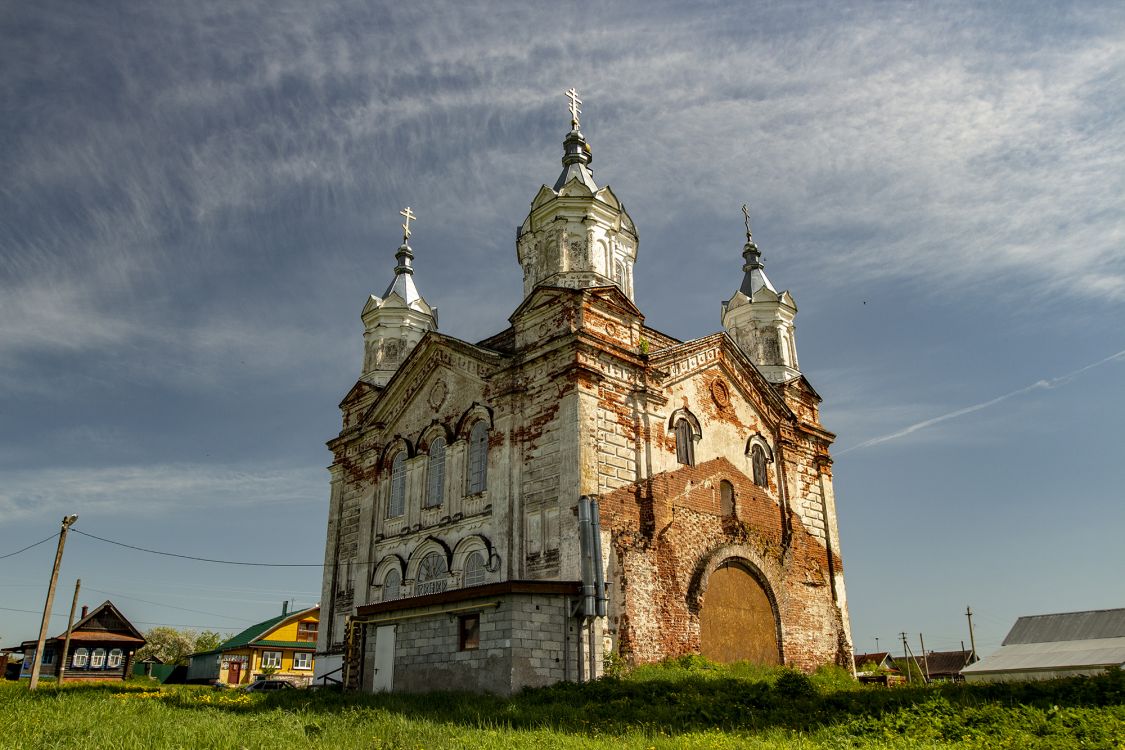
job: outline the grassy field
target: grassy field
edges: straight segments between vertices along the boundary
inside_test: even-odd
[[[449,693],[421,696],[340,694],[327,691],[296,691],[254,695],[192,687],[159,687],[141,680],[123,684],[57,687],[47,682],[35,695],[27,692],[25,683],[0,683],[0,708],[6,724],[0,732],[0,748],[45,748],[358,748],[381,749],[450,748],[534,748],[538,750],[581,748],[671,749],[676,748],[1082,748],[1125,750],[1125,674],[1019,685],[953,685],[892,689],[859,687],[844,673],[829,669],[809,677],[784,669],[764,670],[742,665],[717,667],[693,658],[635,670],[624,677],[585,685],[562,684],[508,698]]]

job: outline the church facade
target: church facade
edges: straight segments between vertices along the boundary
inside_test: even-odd
[[[328,444],[333,457],[316,675],[364,690],[465,689],[509,693],[525,687],[599,676],[610,653],[635,664],[697,652],[721,662],[745,659],[809,670],[826,663],[853,666],[829,450],[834,436],[819,424],[819,397],[799,370],[792,296],[769,283],[747,220],[742,285],[722,307],[722,332],[683,342],[648,327],[632,293],[639,235],[614,191],[596,184],[572,96],[572,128],[564,140],[563,171],[552,187],[542,186],[517,234],[516,253],[524,274],[524,298],[501,333],[472,344],[438,332],[438,314],[414,285],[409,208],[392,284],[363,307],[364,361],[360,378],[341,403],[343,430]]]

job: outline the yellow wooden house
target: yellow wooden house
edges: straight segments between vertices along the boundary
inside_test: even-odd
[[[187,678],[189,682],[212,682],[231,686],[246,685],[260,678],[283,679],[297,686],[311,685],[314,667],[313,658],[315,652],[319,619],[319,606],[291,613],[284,607],[281,615],[254,625],[221,644],[214,650],[193,654],[190,659]]]

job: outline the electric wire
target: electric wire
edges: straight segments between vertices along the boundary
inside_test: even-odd
[[[58,536],[59,532],[55,532],[55,533],[44,539],[13,552],[4,555],[0,555],[0,559],[5,559],[14,556],[31,549],[55,538]]]
[[[181,554],[150,549],[109,539],[72,528],[72,532],[110,544],[147,553],[183,559],[220,564],[244,566],[285,568],[301,567],[314,568],[324,568],[325,564],[281,563],[268,563],[244,561],[234,561]]]
[[[212,612],[180,607],[140,598],[115,592],[111,592],[90,587],[87,587],[85,590],[99,593],[116,598],[122,598],[148,604],[192,613],[218,617],[226,619],[234,620],[245,623],[250,621],[244,618],[231,616]]]

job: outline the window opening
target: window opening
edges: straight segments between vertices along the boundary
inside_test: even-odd
[[[693,434],[691,425],[687,419],[681,418],[676,422],[675,431],[677,458],[677,462],[690,466],[694,466],[694,457]]]
[[[448,569],[444,556],[436,552],[430,552],[420,562],[414,588],[414,595],[420,595],[444,592],[447,587],[447,579]]]
[[[768,481],[765,452],[761,445],[753,445],[751,452],[753,479],[754,483],[761,487],[768,487]]]
[[[427,486],[427,493],[424,507],[430,508],[442,505],[444,491],[445,469],[445,454],[446,444],[444,439],[439,437],[432,441],[429,452]]]
[[[382,601],[390,601],[400,598],[401,594],[401,575],[398,570],[392,569],[387,574],[383,581]]]
[[[461,615],[459,619],[459,650],[475,650],[479,648],[480,634],[480,617],[479,613],[473,613],[471,614]]]
[[[474,425],[470,434],[469,445],[469,456],[467,478],[467,494],[477,494],[485,491],[487,482],[488,425],[483,421],[479,421]]]
[[[722,516],[734,516],[734,488],[732,482],[723,479],[720,483],[720,507]]]
[[[107,666],[109,668],[118,668],[122,665],[123,654],[122,650],[116,648],[109,651]]]
[[[278,669],[281,667],[282,659],[282,652],[278,651],[264,651],[262,655],[261,664],[262,668],[265,669],[273,668]]]
[[[479,552],[472,552],[466,559],[464,570],[464,584],[466,587],[471,586],[480,585],[486,582],[486,570],[484,556]]]
[[[406,482],[405,451],[399,451],[395,456],[392,462],[390,499],[387,514],[388,518],[401,516],[404,512],[405,488]]]
[[[91,659],[91,668],[103,668],[105,663],[105,650],[102,648],[98,648],[93,651]]]
[[[310,621],[303,621],[298,623],[297,640],[301,642],[316,642],[318,633],[318,622]]]
[[[297,652],[294,654],[293,665],[293,669],[307,670],[312,669],[312,654],[305,652]]]
[[[78,648],[74,653],[72,663],[72,667],[85,667],[88,665],[89,657],[89,651],[85,648]]]

